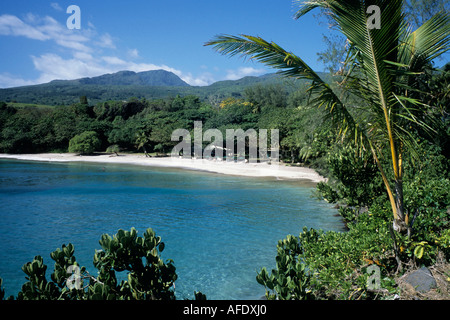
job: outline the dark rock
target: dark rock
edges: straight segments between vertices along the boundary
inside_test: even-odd
[[[425,293],[431,290],[432,289],[437,287],[437,285],[436,281],[431,273],[428,268],[424,267],[422,267],[422,268],[413,272],[405,277],[405,281],[415,288],[416,291],[421,293]]]

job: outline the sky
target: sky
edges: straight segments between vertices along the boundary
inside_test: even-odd
[[[233,80],[248,76],[257,76],[275,71],[257,62],[237,57],[223,56],[204,44],[219,34],[239,35],[244,34],[259,36],[269,41],[274,41],[285,49],[298,55],[318,71],[323,70],[323,65],[317,59],[317,52],[324,50],[323,34],[331,32],[313,12],[299,20],[292,19],[298,5],[292,0],[174,0],[168,1],[144,0],[110,1],[98,0],[0,0],[0,88],[44,83],[57,79],[76,79],[127,70],[138,72],[159,69],[171,71],[191,85],[201,86],[222,80]],[[68,29],[67,22],[74,12],[66,12],[71,4],[80,8],[80,29]]]

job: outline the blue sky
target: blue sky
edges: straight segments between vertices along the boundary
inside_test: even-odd
[[[192,85],[207,85],[220,80],[237,79],[247,75],[259,75],[273,71],[256,62],[246,61],[241,58],[223,56],[214,51],[212,47],[205,47],[204,43],[219,34],[246,34],[260,36],[267,40],[274,41],[289,51],[295,52],[318,71],[323,70],[323,65],[317,61],[317,52],[324,49],[322,34],[329,32],[325,23],[321,25],[313,13],[300,20],[294,20],[295,4],[292,0],[229,0],[225,1],[209,0],[174,0],[170,1],[140,0],[117,1],[83,0],[46,0],[1,0],[0,7],[0,88],[42,83],[57,79],[74,79],[93,76],[125,70],[140,71],[163,69],[173,72]],[[66,23],[70,15],[66,12],[69,5],[77,5],[81,11],[81,30],[68,29]]]

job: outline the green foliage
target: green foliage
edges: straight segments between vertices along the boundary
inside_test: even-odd
[[[16,108],[4,103],[0,111],[0,121],[6,122],[0,135],[0,152],[18,153],[49,152],[53,151],[66,152],[70,141],[73,137],[87,131],[96,131],[101,144],[99,149],[104,150],[111,145],[118,145],[121,150],[136,151],[145,147],[148,153],[154,152],[167,153],[177,143],[170,140],[172,131],[179,128],[192,129],[194,121],[202,121],[204,130],[212,128],[222,130],[224,138],[226,128],[256,129],[279,129],[281,143],[280,156],[296,162],[303,158],[312,160],[325,154],[329,133],[318,127],[319,118],[310,107],[300,109],[298,104],[306,102],[305,85],[281,84],[264,85],[262,81],[258,86],[250,87],[250,81],[245,90],[245,99],[237,98],[227,99],[218,104],[228,105],[223,108],[215,108],[197,96],[191,95],[184,96],[178,95],[172,98],[148,100],[132,98],[125,101],[104,101],[92,107],[86,104],[76,104],[51,108],[24,107]],[[144,134],[146,142],[143,146],[136,139]],[[309,130],[314,127],[315,132],[310,135]]]
[[[269,109],[278,108],[282,108],[286,106],[287,102],[287,94],[284,86],[280,84],[269,85],[265,85],[257,84],[257,85],[245,88],[244,92],[244,96],[246,100],[252,105],[255,111],[260,112],[264,112]]]
[[[450,188],[450,179],[446,178],[423,180],[419,177],[417,177],[412,181],[405,185],[405,194],[412,215],[418,210],[417,219],[417,225],[414,225],[416,235],[419,237],[423,237],[428,240],[431,240],[426,236],[431,232],[436,232],[440,230],[444,230],[450,228],[450,218],[446,209],[450,206],[450,196],[449,192]]]
[[[21,300],[51,300],[53,296],[55,299],[58,295],[58,290],[54,283],[49,282],[45,279],[45,275],[47,267],[43,262],[43,258],[40,256],[36,256],[32,262],[29,262],[22,267],[22,269],[26,275],[27,282],[22,286],[22,290],[19,292],[18,299]]]
[[[275,74],[271,74],[258,77],[247,77],[238,80],[220,81],[207,86],[181,86],[167,79],[151,85],[144,85],[140,80],[136,81],[133,79],[128,80],[111,77],[105,81],[87,83],[90,81],[55,81],[45,84],[12,88],[7,88],[0,90],[0,101],[10,102],[14,101],[27,104],[36,104],[53,106],[62,105],[70,105],[80,102],[79,97],[86,96],[90,104],[104,103],[106,101],[125,101],[133,97],[152,100],[157,99],[166,99],[178,95],[182,96],[195,95],[202,98],[202,100],[212,102],[217,99],[220,101],[230,96],[237,97],[243,96],[244,90],[248,87],[254,86],[258,84],[266,85],[270,85],[287,82]],[[297,85],[303,81],[291,81],[288,85]]]
[[[297,105],[299,97],[302,91],[300,90],[294,93],[294,97],[289,102],[288,108],[285,112],[288,114],[283,118],[274,114],[271,118],[275,119],[279,118],[280,128],[283,129],[280,140],[281,149],[281,153],[284,159],[292,163],[299,162],[312,165],[315,169],[326,170],[317,160],[323,158],[327,153],[334,139],[333,133],[328,125],[323,123],[325,114],[322,110],[318,110],[307,106]],[[282,111],[276,110],[277,114],[283,114]]]
[[[305,278],[310,285],[310,299],[367,299],[380,298],[367,285],[367,265],[376,264],[381,270],[381,290],[386,293],[394,293],[398,290],[393,277],[400,267],[411,263],[429,265],[434,263],[439,253],[443,253],[446,260],[450,259],[450,217],[449,213],[450,203],[450,181],[448,177],[448,159],[440,154],[440,150],[427,147],[417,152],[425,152],[426,158],[418,163],[414,163],[409,159],[405,159],[405,176],[409,178],[404,188],[406,210],[412,223],[413,231],[410,236],[397,234],[394,238],[389,229],[390,207],[385,195],[358,180],[358,174],[367,170],[360,159],[347,159],[348,153],[345,149],[329,156],[335,163],[329,167],[331,172],[340,172],[332,189],[330,182],[318,184],[318,188],[324,197],[333,202],[343,201],[342,194],[353,195],[344,199],[346,204],[349,199],[359,199],[358,194],[369,195],[368,209],[364,212],[351,207],[344,206],[339,209],[340,214],[345,218],[349,231],[345,233],[325,232],[314,230],[304,230],[299,237],[300,251],[291,255],[291,259],[303,262],[308,273],[298,275]],[[281,299],[289,297],[286,292],[275,290],[275,294],[268,293],[268,297]],[[277,265],[279,270],[272,273],[271,281],[276,282],[285,269]],[[376,177],[366,179],[370,183],[376,182]],[[353,189],[351,193],[344,192],[350,185]],[[347,160],[353,165],[346,165]],[[354,202],[355,205],[362,202]]]
[[[96,252],[94,258],[94,265],[99,271],[98,281],[111,288],[111,292],[120,292],[121,299],[131,300],[175,300],[175,295],[172,289],[177,276],[175,272],[175,267],[172,260],[168,260],[166,264],[161,258],[160,254],[164,249],[164,244],[152,229],[147,229],[142,238],[138,237],[136,231],[133,227],[130,231],[119,230],[117,234],[113,237],[104,234],[101,238],[100,243],[102,250]],[[117,286],[117,281],[114,273],[128,271],[128,279]],[[93,299],[104,299],[109,297],[97,292],[93,295]]]
[[[80,96],[80,104],[87,105],[88,105],[88,100],[86,96]]]
[[[437,246],[444,254],[447,258],[448,259],[450,259],[450,227],[449,229],[443,230],[440,236],[437,236],[434,241]]]
[[[69,142],[69,152],[75,153],[86,154],[91,154],[99,148],[101,143],[98,137],[96,132],[92,131],[86,131],[72,138]]]
[[[434,262],[439,251],[441,251],[446,259],[450,259],[450,251],[447,245],[448,231],[450,228],[450,216],[449,212],[450,204],[450,179],[444,178],[422,180],[425,178],[418,174],[413,181],[405,184],[405,197],[411,217],[413,221],[412,227],[413,231],[411,238],[403,241],[405,248],[405,257],[419,259],[420,262],[428,265]]]
[[[380,197],[384,192],[384,186],[380,175],[372,157],[366,153],[359,153],[352,145],[340,145],[328,151],[327,162],[330,180],[326,183],[322,182],[318,186],[319,191],[321,192],[324,198],[333,203],[342,202],[350,206],[361,207],[370,206],[376,198]]]
[[[319,182],[316,187],[319,192],[321,197],[326,201],[330,203],[337,203],[340,199],[340,198],[337,192],[331,187],[329,183],[323,182]]]
[[[271,299],[371,299],[376,295],[367,288],[367,266],[375,264],[381,268],[381,287],[391,292],[395,291],[391,274],[398,267],[394,243],[399,247],[398,257],[403,262],[431,264],[440,250],[450,259],[450,197],[449,162],[450,139],[448,87],[449,65],[438,72],[427,67],[408,82],[408,97],[427,104],[408,108],[410,100],[401,100],[407,113],[395,118],[400,120],[411,117],[422,119],[422,124],[410,122],[408,127],[401,121],[396,129],[415,145],[416,158],[403,155],[404,176],[403,180],[404,206],[413,228],[412,237],[397,235],[393,239],[389,232],[390,208],[379,172],[371,155],[351,145],[337,144],[337,133],[330,125],[337,121],[348,124],[350,129],[354,119],[378,121],[384,117],[368,117],[359,108],[362,100],[349,94],[311,70],[300,59],[257,37],[250,37],[234,48],[260,50],[252,53],[281,67],[283,73],[300,76],[313,81],[311,89],[312,101],[306,91],[309,81],[287,86],[248,77],[235,82],[218,83],[199,91],[195,88],[165,88],[96,86],[61,86],[58,96],[59,102],[73,104],[52,108],[17,107],[0,102],[0,152],[35,152],[66,149],[70,139],[87,131],[96,131],[103,148],[113,143],[123,150],[142,150],[166,152],[175,144],[169,138],[175,128],[193,128],[193,121],[204,121],[203,129],[216,128],[224,132],[225,128],[280,129],[281,159],[294,163],[301,162],[312,165],[328,178],[328,183],[319,183],[317,187],[326,200],[343,204],[339,211],[346,221],[349,231],[344,233],[304,229],[298,237],[289,236],[277,244],[276,268],[270,274],[263,267],[256,280],[267,289],[267,297]],[[55,270],[49,283],[44,278],[46,268],[39,256],[24,267],[29,281],[23,288],[22,298],[105,299],[174,299],[171,284],[177,279],[172,261],[163,264],[159,256],[164,247],[158,238],[150,233],[141,238],[133,231],[120,231],[115,237],[103,236],[101,242],[103,249],[95,255],[98,278],[91,277],[84,267],[80,267],[84,290],[68,290],[66,269],[76,265],[71,245],[54,251]],[[98,105],[74,104],[72,97],[85,96]],[[380,145],[380,163],[386,168],[389,151]],[[127,280],[119,283],[115,275],[121,272],[130,272]],[[363,138],[343,129],[353,141]],[[431,137],[425,126],[432,127],[435,131]],[[314,104],[321,104],[330,108],[315,109]],[[368,131],[375,137],[380,136],[378,130]],[[238,38],[230,37],[222,40],[235,42]],[[163,98],[149,101],[141,97]],[[393,82],[389,80],[382,83],[389,87]],[[364,130],[366,122],[355,131]],[[195,293],[196,298],[203,298],[202,293]],[[30,89],[24,95],[37,93]],[[377,128],[384,131],[386,123]],[[367,81],[354,81],[364,85]],[[423,118],[422,110],[429,116]],[[361,212],[358,207],[368,207]],[[55,98],[55,94],[50,94],[49,99]],[[13,91],[1,91],[7,95]]]
[[[449,212],[450,204],[450,161],[443,153],[445,151],[435,144],[431,144],[427,141],[420,144],[420,148],[416,151],[422,156],[421,161],[417,162],[407,161],[408,165],[406,168],[405,176],[409,177],[404,186],[405,206],[412,224],[412,234],[408,241],[404,241],[407,254],[411,257],[419,258],[421,262],[426,264],[433,263],[438,251],[442,251],[448,260],[450,257],[450,253],[447,248],[439,246],[441,237],[445,238],[446,230],[450,229],[450,216]]]
[[[385,276],[395,270],[396,265],[393,252],[392,242],[389,232],[389,226],[385,221],[385,217],[370,212],[359,216],[358,223],[350,223],[348,232],[325,231],[304,228],[302,233],[297,237],[290,235],[283,240],[278,242],[276,261],[276,267],[269,276],[265,267],[257,276],[257,282],[266,287],[266,298],[273,299],[371,299],[375,296],[367,286],[368,273],[366,271],[367,266],[374,263],[380,267],[383,275],[381,286],[391,292],[395,292],[393,281]]]
[[[133,119],[126,121],[121,116],[117,116],[111,124],[111,129],[108,135],[108,143],[115,144],[119,146],[124,149],[133,149],[133,139],[135,135],[137,128],[140,128],[137,124],[138,122]]]
[[[298,257],[301,251],[298,238],[288,235],[287,238],[278,242],[277,249],[276,263],[277,269],[273,269],[271,274],[269,275],[265,267],[263,268],[256,278],[257,282],[276,294],[272,293],[266,290],[266,297],[269,299],[292,300],[304,300],[311,299],[314,297],[311,292],[311,277],[305,266]]]
[[[106,150],[107,153],[115,153],[117,155],[120,151],[120,147],[117,144],[109,146]]]
[[[103,234],[99,242],[102,249],[95,252],[94,259],[94,265],[98,271],[97,279],[90,275],[86,268],[79,266],[74,255],[75,249],[72,244],[62,246],[50,254],[51,259],[55,262],[53,272],[50,277],[51,281],[47,281],[46,274],[47,268],[41,256],[36,256],[33,261],[25,264],[22,269],[26,275],[26,280],[17,296],[17,300],[175,300],[174,283],[177,278],[176,269],[172,260],[162,261],[161,254],[164,249],[164,244],[151,228],[147,229],[142,237],[138,236],[136,229],[132,228],[129,232],[121,229],[112,237],[107,234]],[[206,300],[206,296],[200,292],[195,292],[195,300]],[[122,280],[119,284],[117,276],[124,272],[127,272],[127,280]],[[1,286],[2,282],[0,277],[0,301],[4,296],[4,291]]]
[[[367,11],[369,4],[364,1],[299,1],[295,18],[298,19],[317,8],[328,13],[329,18],[347,40],[346,53],[339,56],[346,56],[340,75],[344,75],[340,85],[343,90],[334,90],[332,86],[326,82],[302,59],[291,52],[287,51],[272,41],[267,41],[258,36],[244,35],[234,36],[221,34],[205,44],[224,55],[247,57],[279,70],[279,74],[289,77],[311,81],[308,91],[312,97],[310,105],[329,110],[329,118],[342,140],[349,140],[362,151],[370,150],[381,174],[391,206],[394,229],[401,233],[410,232],[408,216],[404,211],[403,194],[403,160],[408,152],[415,156],[416,141],[411,133],[412,126],[419,127],[424,131],[430,131],[428,124],[433,117],[422,106],[426,105],[423,100],[410,95],[421,73],[430,68],[431,61],[449,50],[450,16],[445,12],[439,12],[413,32],[406,27],[403,0],[378,1],[377,6],[383,13],[383,27],[375,30],[367,23]],[[388,154],[389,164],[379,161]]]

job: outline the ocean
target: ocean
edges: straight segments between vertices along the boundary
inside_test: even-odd
[[[263,266],[270,270],[275,267],[276,245],[289,234],[298,235],[304,227],[328,230],[343,231],[344,225],[336,210],[329,204],[313,197],[314,183],[306,181],[232,176],[188,170],[127,165],[73,162],[69,163],[56,163],[0,159],[0,275],[7,296],[16,296],[26,279],[21,267],[37,255],[41,255],[48,267],[46,276],[49,280],[54,263],[49,254],[63,244],[73,243],[77,261],[93,275],[97,274],[92,262],[96,248],[100,249],[99,241],[102,234],[115,234],[119,229],[130,230],[133,226],[141,237],[147,228],[152,228],[166,245],[161,258],[174,260],[178,277],[175,286],[176,299],[194,299],[194,291],[202,291],[208,299],[221,300],[243,300],[260,299],[266,290],[255,281],[256,274]]]

